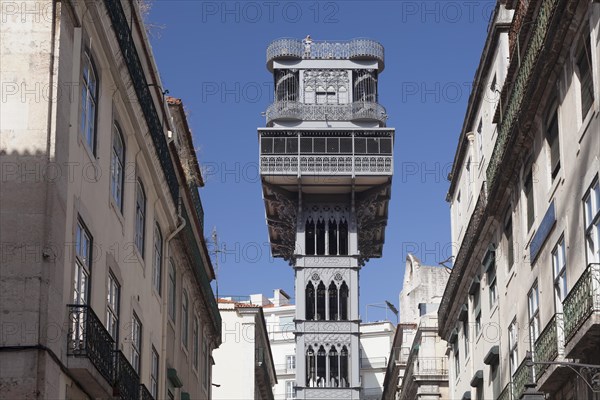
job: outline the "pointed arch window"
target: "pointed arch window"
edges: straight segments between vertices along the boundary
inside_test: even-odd
[[[346,346],[343,346],[341,351],[340,354],[340,386],[338,387],[349,387],[348,372],[348,350]]]
[[[340,369],[339,366],[340,362],[339,355],[335,346],[332,346],[329,352],[328,360],[329,366],[329,379],[328,386],[335,388],[340,387],[340,378],[339,373]]]
[[[330,219],[328,223],[328,239],[329,251],[329,255],[337,255],[337,251],[338,251],[337,247],[337,242],[338,236],[337,231],[338,227],[337,223],[335,219]]]
[[[347,285],[345,281],[343,281],[340,287],[339,292],[339,320],[348,320],[348,304],[349,290]]]
[[[316,225],[316,251],[317,255],[324,255],[325,253],[325,221],[323,218],[319,218]]]
[[[343,217],[339,224],[339,255],[348,255],[348,223],[346,219],[344,218]]]
[[[306,255],[315,255],[315,224],[312,218],[309,218],[306,223],[305,230],[305,241]]]
[[[328,289],[329,311],[329,320],[338,320],[339,315],[338,310],[339,303],[338,302],[338,289],[335,283],[331,282]]]
[[[315,289],[312,283],[313,282],[309,282],[306,287],[305,293],[306,309],[306,313],[305,318],[310,321],[315,319]]]
[[[317,380],[316,382],[318,387],[326,387],[326,352],[323,346],[320,346],[317,355],[316,366]]]
[[[138,179],[137,183],[136,194],[136,210],[135,229],[135,243],[138,250],[143,259],[144,253],[145,229],[146,203],[146,196],[144,188],[142,182]]]
[[[306,353],[306,387],[316,387],[316,363],[314,351],[312,347],[313,346],[309,346]]]
[[[326,288],[322,280],[317,287],[316,306],[316,320],[325,320],[325,312],[326,308],[325,306],[326,292]]]

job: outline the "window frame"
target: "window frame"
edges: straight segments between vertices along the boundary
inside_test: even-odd
[[[552,257],[553,283],[553,290],[555,301],[555,311],[558,313],[562,313],[562,304],[568,293],[568,281],[566,272],[567,268],[567,262],[564,236],[561,236],[554,247],[551,253]]]
[[[550,109],[550,112],[547,114],[544,129],[544,139],[546,146],[546,150],[550,174],[550,182],[554,182],[562,169],[561,162],[560,139],[560,122],[558,105],[554,104]],[[553,148],[554,144],[557,148],[556,149],[558,160],[556,160],[556,166],[554,166],[553,153]],[[555,136],[551,133],[555,131]]]
[[[143,327],[141,321],[135,312],[132,313],[131,348],[131,364],[134,370],[140,375],[142,362],[141,363],[142,347],[142,331]]]
[[[113,121],[113,134],[111,146],[111,195],[120,212],[123,213],[124,193],[124,184],[126,152],[126,145],[122,131],[117,121]],[[119,155],[118,150],[115,145],[116,139],[120,140],[121,150]]]
[[[181,333],[181,341],[184,349],[188,351],[189,341],[189,297],[185,288],[182,291],[182,299],[181,306],[182,310]]]
[[[75,265],[74,288],[73,299],[75,304],[88,305],[90,296],[92,265],[93,257],[93,237],[86,225],[80,217],[78,216],[75,234]],[[82,252],[82,243],[85,243],[85,248]]]
[[[193,327],[192,336],[192,365],[195,371],[198,371],[199,365],[199,356],[200,358],[199,351],[200,353],[199,344],[199,321],[198,316],[194,315]]]
[[[513,376],[519,366],[518,362],[518,330],[517,326],[516,317],[515,317],[510,324],[508,328],[509,353],[509,360],[510,376]]]
[[[530,340],[530,350],[533,352],[535,342],[538,338],[540,333],[540,314],[539,310],[540,306],[539,297],[539,290],[538,281],[536,280],[530,289],[528,293],[528,324]]]
[[[136,182],[136,204],[135,221],[134,242],[141,257],[144,259],[145,239],[146,214],[147,210],[147,196],[142,181],[138,178]]]
[[[159,223],[155,220],[154,227],[153,256],[152,269],[153,267],[152,278],[153,287],[160,297],[161,294],[162,284],[162,267],[163,245],[163,238]]]
[[[594,263],[600,263],[600,181],[597,175],[593,180],[591,185],[587,189],[583,198],[584,233],[586,245],[586,260],[588,265]]]
[[[158,399],[159,389],[160,365],[159,361],[160,361],[159,355],[154,346],[152,346],[151,364],[150,385],[150,392],[154,399]]]
[[[111,270],[110,272],[109,270],[107,282],[107,310],[106,319],[107,317],[106,326],[108,331],[115,342],[118,342],[120,297],[121,286]]]
[[[526,229],[526,234],[531,231],[535,223],[535,203],[533,171],[533,166],[531,166],[527,169],[527,173],[523,177],[523,195],[525,199],[525,205],[524,209]]]
[[[82,51],[83,59],[80,74],[81,91],[79,99],[80,103],[79,112],[79,132],[84,142],[94,156],[96,154],[97,134],[98,105],[100,81],[96,66],[90,49],[86,48]],[[88,76],[86,77],[86,68],[93,76],[94,80],[92,89]],[[93,124],[90,131],[90,123]],[[91,103],[91,108],[87,106]],[[90,119],[90,114],[93,114]]]
[[[172,259],[169,260],[168,293],[167,292],[168,300],[168,315],[171,320],[174,324],[176,320],[177,302],[176,304],[177,282],[177,274],[176,269],[174,263]]]
[[[593,111],[594,107],[593,106],[596,100],[595,88],[594,87],[594,77],[591,33],[590,28],[586,26],[579,39],[575,52],[573,61],[575,73],[577,79],[577,83],[579,87],[579,101],[581,116],[581,122],[585,121],[589,113]],[[588,80],[583,78],[589,77],[589,83],[591,91],[591,101],[586,111],[584,108],[584,91],[587,87],[583,84]],[[587,75],[583,76],[581,65],[582,60],[584,60],[588,66]]]

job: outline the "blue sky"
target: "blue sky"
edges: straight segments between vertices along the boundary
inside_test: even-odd
[[[212,227],[217,227],[221,244],[227,248],[219,257],[219,295],[272,294],[273,288],[282,288],[290,294],[294,293],[293,270],[282,259],[271,259],[257,167],[258,147],[256,128],[266,124],[261,114],[272,100],[272,78],[265,66],[265,50],[270,41],[282,37],[304,38],[309,33],[314,40],[343,40],[365,36],[380,41],[385,47],[386,67],[379,80],[380,103],[387,108],[388,125],[396,129],[394,182],[383,258],[370,261],[361,271],[360,311],[364,320],[366,305],[388,300],[397,305],[403,277],[406,254],[410,250],[426,264],[434,265],[451,255],[449,206],[445,201],[448,184],[446,177],[451,167],[473,80],[483,46],[494,1],[204,1],[176,1],[156,0],[147,21],[161,28],[154,28],[151,41],[164,86],[172,96],[183,99],[207,185],[200,191],[205,211],[205,235],[209,238]],[[376,320],[385,317],[383,310],[369,307],[368,320]]]

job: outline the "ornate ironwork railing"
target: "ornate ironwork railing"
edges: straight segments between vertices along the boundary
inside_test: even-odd
[[[535,342],[534,347],[535,362],[547,362],[555,360],[557,356],[563,354],[564,345],[563,314],[557,313],[550,320]],[[536,374],[536,380],[544,373],[548,366],[544,364],[535,364]]]
[[[498,136],[486,172],[486,178],[490,192],[492,192],[497,178],[500,165],[504,157],[511,134],[517,121],[517,117],[521,109],[533,71],[539,58],[540,53],[544,46],[546,36],[549,30],[551,20],[559,0],[544,0],[542,3],[535,21],[532,36],[527,45],[524,57],[518,70],[516,79],[505,110],[503,113],[503,119],[498,132]]]
[[[88,305],[68,305],[69,313],[69,325],[67,354],[71,356],[80,357],[87,357],[97,369],[102,376],[109,382],[113,382],[114,370],[114,358],[115,342],[100,320]]]
[[[138,54],[130,27],[123,9],[120,0],[103,0],[117,38],[118,43],[124,60],[130,75],[137,98],[148,127],[157,155],[174,202],[177,203],[179,195],[179,188],[176,173],[173,165],[164,133],[162,124],[155,106],[144,71],[143,67]]]
[[[413,371],[413,375],[448,375],[447,358],[443,357],[417,357],[413,362],[414,366]]]
[[[594,312],[600,312],[600,264],[596,263],[591,263],[586,269],[565,298],[563,302],[564,323],[565,333],[565,344],[569,341],[589,316]]]
[[[301,40],[294,38],[282,38],[271,42],[267,49],[267,63],[271,63],[275,58],[326,59],[340,59],[371,58],[376,59],[380,64],[380,69],[383,69],[384,61],[384,48],[379,42],[369,39],[360,38],[347,41],[313,41],[309,44],[305,43]]]
[[[216,300],[212,288],[210,284],[210,280],[206,272],[204,262],[201,255],[199,246],[196,240],[189,216],[186,210],[182,208],[182,216],[186,221],[186,225],[183,229],[182,235],[187,249],[191,254],[191,259],[196,276],[208,305],[210,315],[217,333],[220,337],[222,321]]]
[[[115,359],[115,369],[116,375],[114,385],[120,399],[125,400],[139,400],[141,392],[140,391],[140,379],[138,374],[121,351],[117,351]]]
[[[496,400],[511,400],[513,399],[512,394],[512,384],[509,382],[498,396]]]
[[[194,185],[189,185],[189,189],[191,193],[192,200],[200,225],[201,234],[205,233],[204,232],[204,212],[200,196],[198,192],[198,188]]]
[[[351,175],[351,174],[362,175],[385,175],[393,173],[393,156],[362,156],[340,155],[296,155],[292,156],[278,155],[264,155],[260,157],[260,174],[287,175],[294,175],[303,173]]]
[[[331,120],[335,121],[342,120],[375,120],[382,124],[385,124],[387,117],[385,108],[379,104],[374,102],[357,102],[346,104],[307,104],[296,102],[279,101],[271,104],[266,111],[266,119],[268,124],[277,119],[292,119],[312,121],[319,120]]]
[[[155,400],[150,392],[146,387],[144,384],[140,385],[140,394],[139,399],[142,400]]]
[[[525,358],[519,366],[513,375],[512,381],[513,395],[513,399],[519,399],[525,390],[525,386],[530,380],[531,368],[527,365]]]

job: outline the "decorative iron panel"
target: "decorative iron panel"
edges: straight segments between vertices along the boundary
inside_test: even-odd
[[[590,264],[586,269],[570,291],[563,302],[564,323],[565,333],[565,343],[567,343],[575,334],[591,313],[600,311],[600,264]]]
[[[278,101],[271,104],[266,111],[266,120],[269,125],[273,120],[284,119],[293,119],[309,121],[345,121],[369,119],[378,121],[384,127],[387,117],[385,108],[379,104],[374,102],[357,102],[345,104],[308,104],[297,102]]]
[[[122,352],[118,351],[115,358],[116,368],[115,366],[116,371],[115,388],[117,389],[119,398],[123,400],[138,400],[140,396],[140,381],[139,376]]]

